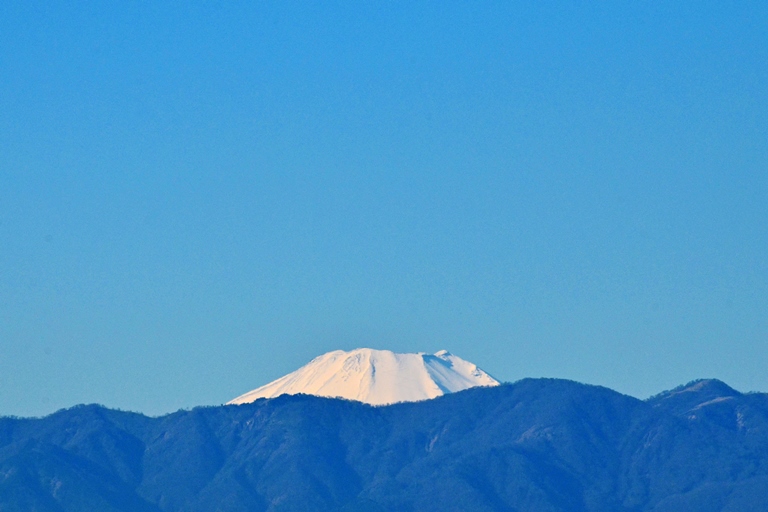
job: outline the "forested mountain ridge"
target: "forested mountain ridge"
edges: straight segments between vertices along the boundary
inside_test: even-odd
[[[424,511],[438,510],[513,511],[768,511],[768,394],[742,394],[715,380],[698,381],[643,401],[604,388],[555,379],[529,379],[492,388],[475,388],[427,401],[375,407],[357,402],[302,395],[280,397],[242,405],[197,408],[157,418],[90,405],[64,410],[40,419],[0,418],[0,511],[178,511],[383,510]]]

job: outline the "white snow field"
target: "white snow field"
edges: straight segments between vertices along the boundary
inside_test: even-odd
[[[424,400],[477,386],[497,386],[499,382],[474,364],[464,360],[444,350],[434,354],[418,353],[395,353],[390,351],[361,348],[347,352],[339,350],[321,355],[299,369],[274,381],[231,400],[228,404],[250,403],[260,398],[270,398],[285,394],[308,394],[329,397],[339,397],[377,405]]]

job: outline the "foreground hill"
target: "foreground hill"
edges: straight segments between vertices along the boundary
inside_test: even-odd
[[[155,418],[93,406],[80,406],[40,419],[0,419],[0,511],[194,511],[367,510],[439,511],[447,510],[500,511],[768,511],[768,394],[740,394],[719,381],[701,381],[642,401],[602,388],[561,380],[533,379],[491,388],[475,388],[427,401],[375,407],[356,402],[302,395],[284,396],[243,405],[200,408]]]

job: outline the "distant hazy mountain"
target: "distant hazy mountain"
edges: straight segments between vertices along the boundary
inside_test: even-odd
[[[242,405],[199,408],[156,418],[94,406],[80,406],[40,419],[0,419],[0,511],[141,511],[145,512],[262,511],[393,511],[642,512],[765,512],[768,508],[768,394],[741,394],[718,381],[702,381],[641,401],[604,388],[551,379],[527,379],[514,384],[474,388],[425,401],[376,407],[358,402],[301,395],[289,395]]]
[[[270,398],[285,394],[306,394],[330,397],[340,397],[376,405],[428,399],[477,386],[497,386],[499,382],[475,365],[443,350],[434,354],[416,353],[394,353],[390,351],[362,348],[347,352],[338,350],[319,356],[300,369],[232,400],[229,404],[249,403],[259,398]]]

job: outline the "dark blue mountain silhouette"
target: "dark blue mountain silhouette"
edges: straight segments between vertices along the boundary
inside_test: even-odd
[[[305,511],[318,510],[361,511],[632,511],[768,511],[768,394],[742,394],[715,380],[698,381],[643,401],[600,387],[553,379],[530,379],[493,388],[476,388],[428,401],[375,407],[355,402],[300,395],[258,401],[248,405],[199,408],[156,418],[89,405],[60,411],[42,419],[0,418],[0,511]]]

